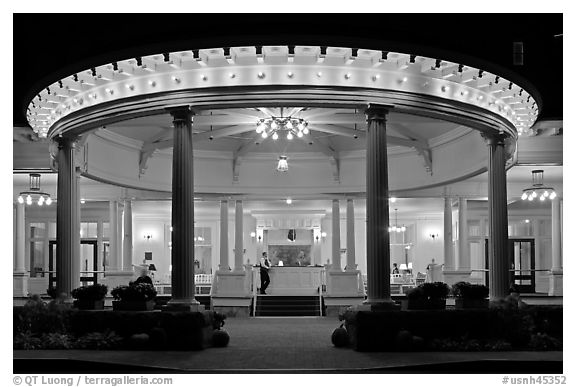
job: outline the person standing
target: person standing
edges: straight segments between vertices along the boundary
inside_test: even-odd
[[[270,267],[271,267],[270,262],[267,257],[267,253],[263,251],[260,266],[260,277],[261,281],[260,294],[266,294],[265,290],[266,290],[270,283],[270,279],[268,271],[269,271]]]

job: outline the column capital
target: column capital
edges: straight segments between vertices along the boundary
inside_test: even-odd
[[[389,113],[389,109],[390,107],[385,105],[375,104],[370,103],[365,111],[367,121],[386,121],[387,114]]]
[[[197,112],[189,105],[183,105],[181,106],[167,107],[165,110],[173,117],[173,121],[175,124],[183,122],[186,122],[191,119],[192,116],[196,115]]]
[[[79,138],[78,136],[68,135],[64,135],[66,136],[58,136],[52,139],[57,145],[58,149],[61,149],[66,146],[69,146],[74,149],[76,146],[77,142]]]
[[[506,141],[508,137],[505,134],[495,133],[482,132],[480,133],[487,145],[506,145]]]

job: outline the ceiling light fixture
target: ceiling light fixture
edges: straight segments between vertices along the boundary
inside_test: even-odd
[[[547,199],[554,200],[557,195],[554,188],[544,186],[543,180],[544,170],[532,170],[532,186],[523,190],[521,198],[523,200],[533,201],[534,199],[539,198],[540,201],[544,201]]]
[[[390,232],[398,232],[396,233],[404,232],[406,231],[406,227],[404,225],[400,226],[398,226],[397,215],[397,208],[394,209],[395,213],[395,222],[394,226],[389,227],[388,230]]]
[[[285,139],[292,140],[296,136],[300,138],[309,133],[308,122],[301,118],[285,117],[271,117],[269,118],[260,119],[256,124],[256,132],[264,138],[271,136],[273,140],[277,140],[279,137],[279,132],[286,132]]]
[[[286,172],[288,171],[288,167],[287,156],[281,155],[278,159],[278,164],[276,169],[280,172]]]
[[[29,191],[24,191],[20,193],[17,200],[21,204],[26,203],[27,205],[31,205],[35,199],[38,205],[38,206],[49,205],[53,202],[49,194],[41,191],[40,181],[41,175],[36,173],[34,173],[29,175],[30,181],[30,185]]]

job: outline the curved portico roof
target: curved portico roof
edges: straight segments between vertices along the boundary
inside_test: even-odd
[[[48,85],[32,99],[27,110],[27,119],[34,130],[42,136],[53,136],[69,132],[81,133],[96,128],[102,124],[140,116],[158,113],[167,107],[180,104],[189,104],[201,109],[268,106],[359,107],[376,101],[400,112],[415,113],[456,121],[460,120],[479,130],[495,130],[508,133],[512,137],[529,129],[538,116],[538,104],[523,87],[496,74],[458,63],[404,53],[336,47],[302,46],[266,46],[258,49],[254,46],[242,47],[204,49],[166,53],[126,59],[99,65],[74,74]]]
[[[203,49],[161,53],[100,64],[68,76],[48,85],[32,99],[27,110],[28,122],[40,136],[52,138],[62,135],[84,137],[83,175],[94,179],[127,187],[161,191],[171,190],[167,171],[171,154],[163,155],[163,149],[171,150],[170,125],[167,109],[177,106],[191,106],[195,113],[194,143],[218,142],[218,146],[207,145],[196,155],[198,168],[210,166],[208,175],[197,174],[197,190],[204,193],[249,194],[261,190],[261,178],[278,183],[267,189],[273,194],[287,190],[323,193],[363,192],[365,182],[360,178],[363,165],[356,160],[365,156],[362,152],[366,126],[364,110],[371,103],[389,109],[391,121],[388,145],[410,150],[389,150],[391,189],[399,191],[444,185],[485,172],[487,164],[487,152],[478,133],[508,137],[508,161],[513,162],[515,138],[531,127],[538,117],[538,101],[520,85],[497,74],[461,63],[400,52],[334,47],[280,45]],[[291,179],[270,175],[269,167],[262,169],[267,152],[280,153],[260,145],[255,130],[259,119],[287,115],[306,120],[312,133],[301,139],[310,146],[305,152],[318,152],[320,157],[312,157],[292,148],[291,161],[302,160],[301,172],[317,169],[313,176],[330,176],[334,178],[308,180],[295,169]],[[397,117],[419,117],[430,122],[427,128],[410,127],[410,120],[401,121]],[[145,136],[147,126],[162,119],[167,121],[160,132]],[[107,156],[125,151],[125,158]],[[238,179],[241,168],[245,168],[243,181]],[[225,140],[237,141],[226,149]],[[322,136],[334,136],[325,141]]]

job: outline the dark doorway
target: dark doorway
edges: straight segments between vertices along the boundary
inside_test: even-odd
[[[98,257],[97,241],[93,240],[81,240],[81,256],[77,259],[80,259],[80,281],[81,285],[89,285],[97,283]],[[49,287],[55,287],[57,279],[56,272],[56,259],[57,243],[54,239],[49,242]]]

